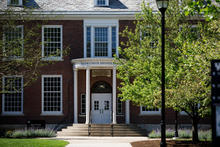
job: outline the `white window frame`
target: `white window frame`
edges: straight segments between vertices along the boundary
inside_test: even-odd
[[[63,115],[63,82],[62,75],[42,75],[41,85],[41,89],[42,99],[41,98],[42,102],[41,104],[42,110],[41,115]],[[58,77],[62,80],[60,82],[61,92],[60,90],[61,94],[60,107],[60,111],[52,111],[54,112],[48,111],[44,111],[44,78],[49,78],[47,77],[51,78],[49,77]]]
[[[5,33],[5,29],[9,26],[4,25],[3,27],[3,55],[5,55],[5,58],[2,60],[16,60],[23,59],[24,53],[24,41],[22,41],[21,54],[21,56],[11,56],[7,57],[7,56],[4,52],[5,52],[5,48],[6,38],[4,31]],[[24,26],[22,25],[18,25],[14,27],[19,28],[21,28],[22,32],[20,33],[22,34],[21,39],[24,40]]]
[[[11,0],[7,0],[7,5],[10,6],[23,6],[23,0],[17,0],[20,2],[17,4],[11,4]]]
[[[21,95],[21,111],[19,112],[6,112],[4,111],[5,105],[5,95],[3,92],[2,97],[2,115],[23,115],[23,104],[24,96],[23,81],[23,76],[19,75],[14,75],[16,76],[3,76],[2,79],[2,86],[4,91],[5,85],[5,78],[18,78],[16,77],[21,78],[21,83],[22,81],[21,86],[22,86],[21,93],[22,97]]]
[[[87,39],[87,27],[91,27],[91,56],[89,57],[88,58],[113,58],[112,55],[112,30],[111,32],[112,27],[116,27],[116,56],[118,56],[119,37],[119,29],[118,25],[119,27],[118,19],[96,19],[98,20],[91,19],[88,19],[84,20],[84,58],[87,58],[87,49],[86,41]],[[108,27],[108,56],[95,56],[95,48],[94,43],[95,43],[94,39],[95,33],[95,27]]]
[[[81,102],[80,115],[86,115],[86,105],[85,108],[85,113],[82,113],[82,97],[84,94],[85,98],[85,102],[86,102],[86,94],[84,93],[82,93],[80,99]],[[85,103],[85,104],[86,104],[86,103]]]
[[[105,0],[105,5],[102,5],[98,4],[98,0],[94,0],[94,5],[97,6],[109,6],[109,0]]]
[[[63,48],[63,26],[61,25],[43,25],[42,28],[42,59],[48,61],[62,61],[63,59],[62,60]],[[61,42],[60,52],[60,56],[46,57],[44,55],[44,28],[60,28],[61,30],[60,35],[61,39],[60,44]]]
[[[157,111],[142,111],[142,107],[144,106],[140,106],[140,115],[160,115],[161,113],[161,109],[160,109]]]

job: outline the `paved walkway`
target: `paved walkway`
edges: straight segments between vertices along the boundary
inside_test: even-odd
[[[56,139],[68,141],[70,144],[65,147],[132,147],[130,143],[132,142],[145,140],[149,139],[146,137],[57,137]]]

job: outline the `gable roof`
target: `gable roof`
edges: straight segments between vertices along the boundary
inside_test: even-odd
[[[24,1],[24,6],[31,8],[33,8],[34,11],[47,12],[90,12],[91,14],[97,12],[110,12],[108,13],[115,12],[140,12],[141,10],[141,5],[143,1],[143,0],[113,0],[109,0],[109,6],[107,7],[100,7],[94,6],[94,0],[28,0]],[[149,3],[153,10],[157,10],[157,6],[156,5],[155,0],[144,0],[146,3]],[[4,10],[7,9],[7,0],[1,0],[0,5],[0,10]],[[15,7],[12,9],[18,10],[18,11],[22,9],[22,7]]]

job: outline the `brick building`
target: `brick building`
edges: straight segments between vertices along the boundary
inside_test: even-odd
[[[113,62],[113,54],[118,55],[118,47],[123,38],[120,37],[119,32],[122,32],[126,26],[134,28],[135,13],[139,13],[142,0],[31,0],[27,1],[21,0],[2,0],[0,3],[1,10],[11,6],[16,9],[20,9],[24,6],[32,8],[36,18],[31,22],[36,22],[43,21],[41,29],[42,47],[42,58],[46,61],[55,61],[55,64],[47,66],[42,69],[40,77],[30,86],[23,88],[23,76],[3,76],[3,85],[9,80],[15,78],[15,84],[23,90],[15,92],[17,94],[2,94],[0,101],[0,122],[1,126],[24,126],[28,120],[45,120],[47,125],[55,125],[71,123],[98,124],[114,124],[118,123],[127,124],[144,124],[148,127],[154,125],[159,125],[160,121],[160,109],[147,109],[141,106],[134,106],[130,101],[121,102],[117,95],[117,87],[119,82],[116,77],[117,73],[116,66]],[[174,124],[175,113],[169,109],[166,113],[166,120],[168,124]],[[20,24],[17,31],[20,36],[24,35],[27,24]],[[190,120],[184,114],[180,116],[180,123],[189,124]],[[69,55],[64,57],[62,53],[65,46],[70,46],[71,52]],[[155,0],[146,0],[155,11],[157,11]],[[58,48],[60,53],[55,56],[51,53]],[[16,37],[12,30],[10,30],[11,38]],[[40,17],[43,13],[48,18],[46,22],[44,17]]]

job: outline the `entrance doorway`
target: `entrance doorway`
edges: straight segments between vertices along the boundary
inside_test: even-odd
[[[111,111],[112,105],[111,101],[112,95],[111,93],[93,93],[92,96],[92,103],[91,118],[91,122],[94,124],[110,124],[111,122]]]

